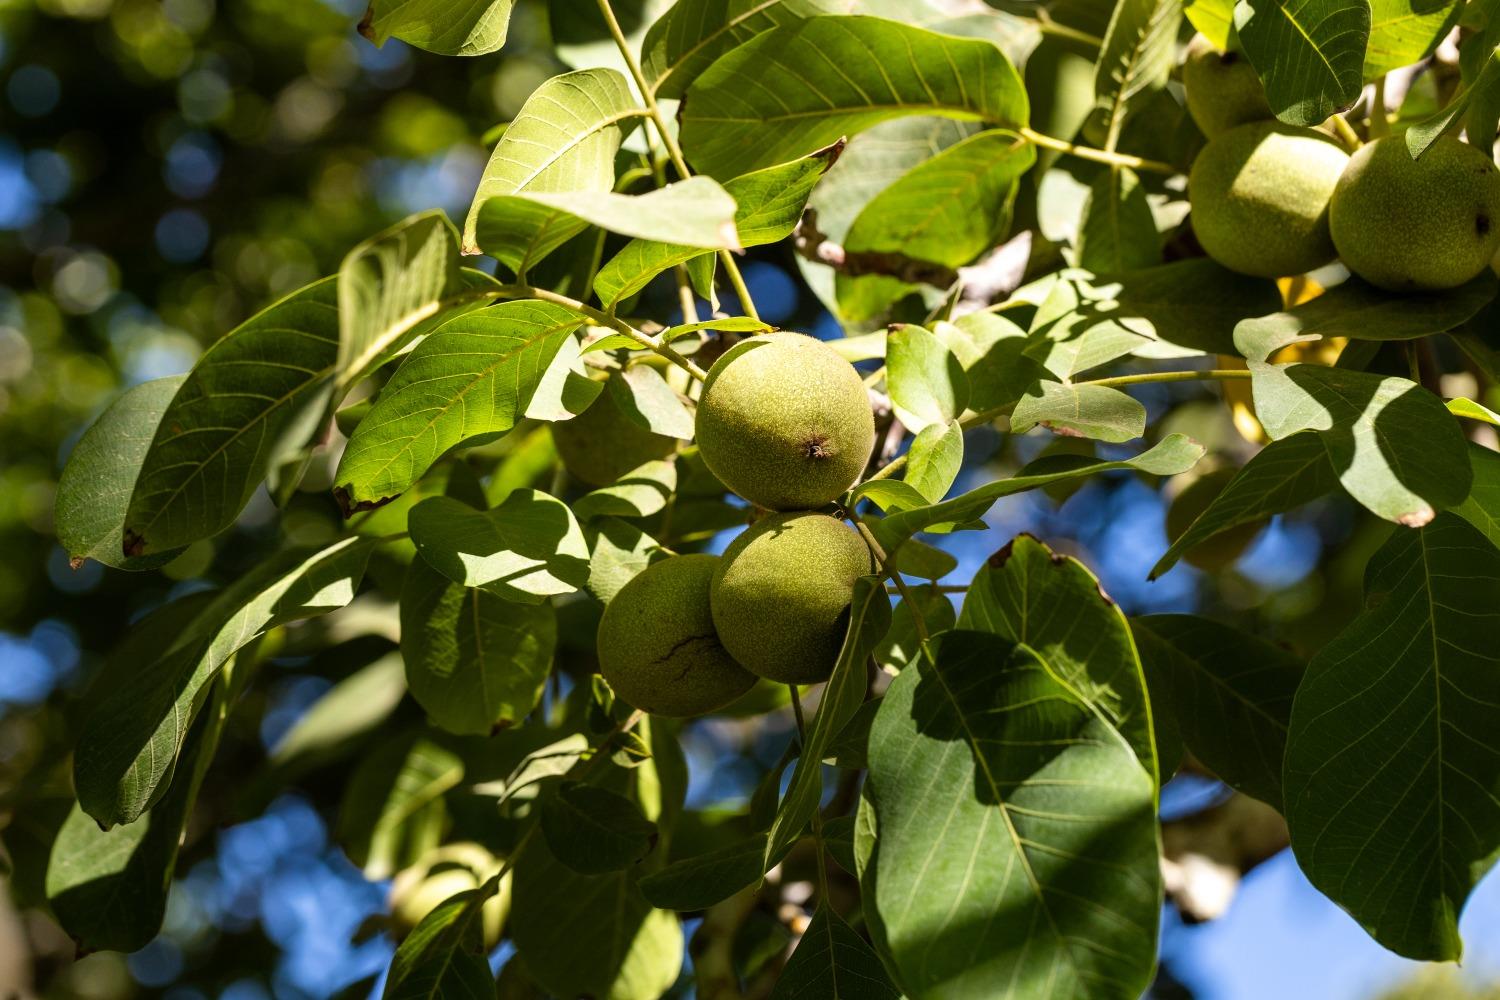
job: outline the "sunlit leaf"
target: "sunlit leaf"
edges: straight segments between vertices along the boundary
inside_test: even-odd
[[[869,16],[810,18],[764,32],[718,59],[690,87],[681,113],[683,146],[696,170],[724,179],[802,155],[885,120],[905,115],[935,114],[1014,127],[1026,124],[1029,106],[1018,73],[1000,49],[989,42],[956,38]]]
[[[822,13],[845,13],[852,5],[851,0],[679,0],[649,28],[641,45],[641,65],[646,81],[658,98],[681,97],[689,84],[719,56],[758,34],[780,25]]]
[[[395,37],[425,51],[452,56],[476,56],[496,51],[505,43],[513,0],[483,0],[477,3],[466,0],[373,0],[359,26],[359,31],[379,47],[389,38]]]
[[[1278,440],[1307,429],[1317,433],[1344,488],[1359,502],[1381,517],[1415,527],[1431,521],[1436,511],[1461,503],[1469,491],[1471,473],[1462,429],[1436,396],[1407,379],[1312,364],[1273,365],[1251,361],[1255,410],[1269,437]]]
[[[345,512],[374,507],[409,488],[449,448],[475,436],[509,430],[524,412],[552,359],[584,318],[571,311],[548,303],[521,301],[502,304],[457,317],[441,325],[413,351],[383,388],[369,415],[361,422],[341,458],[335,480]]]
[[[963,460],[963,432],[957,421],[930,424],[919,432],[910,447],[903,481],[914,486],[928,501],[937,502],[945,496],[958,476]]]
[[[1365,80],[1373,80],[1389,72],[1420,61],[1432,52],[1452,28],[1463,5],[1455,0],[1370,0],[1371,18],[1369,39],[1365,55],[1363,74]]]
[[[270,761],[282,766],[316,759],[379,725],[389,717],[406,693],[403,659],[393,651],[338,682],[308,708],[276,743],[270,752]]]
[[[1353,104],[1360,92],[1371,22],[1371,6],[1368,0],[1237,0],[1233,19],[1242,48],[1263,82],[1270,106],[1280,120],[1289,124],[1311,127]]]
[[[565,503],[539,490],[515,490],[496,508],[482,512],[449,497],[430,497],[413,508],[408,518],[412,540],[425,561],[445,577],[468,588],[483,588],[510,600],[534,604],[547,597],[575,592],[587,581],[588,551],[581,529]]]
[[[387,878],[416,859],[431,846],[426,833],[411,836],[411,822],[428,806],[463,779],[464,763],[457,755],[428,739],[422,737],[384,743],[356,770],[346,785],[339,817],[340,838],[350,858],[371,879]]]
[[[1144,434],[1147,417],[1145,406],[1126,393],[1113,387],[1084,384],[1064,384],[1052,381],[1045,381],[1017,402],[1011,416],[1012,432],[1022,433],[1036,426],[1042,426],[1061,434],[1118,443],[1139,438]]]
[[[952,420],[965,409],[968,397],[968,381],[962,366],[941,341],[923,327],[904,323],[889,332],[887,339],[887,387],[897,415],[908,429],[916,433],[933,424],[943,425]]]

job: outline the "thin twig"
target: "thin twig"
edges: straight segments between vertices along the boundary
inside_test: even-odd
[[[1019,129],[1020,134],[1035,145],[1050,149],[1080,158],[1102,163],[1171,176],[1181,172],[1169,163],[1076,144],[1040,133],[1024,126]]]

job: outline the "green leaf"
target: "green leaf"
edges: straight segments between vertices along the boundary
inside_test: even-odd
[[[113,401],[75,444],[58,482],[55,515],[57,539],[77,567],[89,558],[111,567],[142,571],[163,565],[177,555],[177,549],[151,556],[130,558],[124,555],[124,528],[128,505],[150,445],[156,435],[163,414],[187,376],[172,376],[137,385]]]
[[[992,43],[946,36],[876,17],[813,17],[764,32],[722,56],[691,85],[680,114],[682,143],[696,170],[724,179],[789,159],[890,118],[915,114],[938,115],[1014,127],[1026,125],[1029,107],[1019,75],[1004,53]]]
[[[1462,429],[1436,396],[1409,380],[1345,369],[1306,364],[1274,365],[1251,361],[1252,385],[1256,413],[1270,438],[1279,439],[1310,428],[1319,435],[1342,485],[1354,498],[1377,515],[1413,528],[1431,521],[1436,511],[1459,504],[1468,493],[1471,475]]]
[[[458,232],[441,211],[431,211],[411,217],[354,247],[341,263],[338,278],[339,335],[338,382],[341,389],[350,387],[410,342],[420,323],[439,314],[447,300],[461,291],[465,283],[459,269]]]
[[[879,958],[870,945],[825,903],[817,909],[781,974],[769,1000],[900,1000],[900,993],[892,986]]]
[[[911,444],[903,480],[917,489],[927,501],[934,502],[942,500],[957,478],[963,460],[963,431],[957,420],[951,420],[944,424],[934,422],[921,430]]]
[[[987,312],[972,312],[951,323],[938,322],[933,325],[934,332],[959,359],[966,372],[970,388],[969,407],[977,412],[996,410],[1015,403],[1032,387],[1052,378],[1040,362],[1024,354],[1030,342],[1025,331],[1007,318]]]
[[[932,424],[943,425],[957,417],[967,405],[968,383],[962,365],[940,340],[923,327],[903,323],[891,330],[887,337],[887,387],[897,416],[906,427],[917,434]]]
[[[671,499],[677,486],[677,469],[673,461],[650,461],[627,473],[611,485],[595,490],[574,502],[573,512],[582,522],[601,517],[621,517],[632,518],[649,517],[663,510]]]
[[[1448,399],[1445,405],[1449,411],[1458,417],[1480,421],[1495,426],[1500,426],[1500,414],[1479,403],[1463,397]]]
[[[233,523],[289,439],[299,445],[309,439],[324,415],[339,347],[338,314],[335,279],[327,278],[303,288],[256,314],[210,347],[200,358],[165,410],[141,468],[125,517],[123,553],[132,557],[171,551],[224,530]]]
[[[988,632],[1028,648],[1045,668],[1121,733],[1150,772],[1157,772],[1149,699],[1142,665],[1126,617],[1102,589],[1097,578],[1079,560],[1054,552],[1031,535],[1019,535],[989,559],[972,581],[957,622],[958,629]]]
[[[1203,446],[1182,434],[1172,434],[1142,453],[1124,460],[1104,460],[1071,455],[1051,456],[1030,464],[1014,477],[989,483],[958,497],[920,509],[903,511],[888,516],[874,526],[875,532],[888,554],[913,534],[948,524],[961,524],[979,519],[999,498],[1071,479],[1114,470],[1136,470],[1152,475],[1175,475],[1192,468],[1204,453]]]
[[[464,762],[455,754],[425,737],[383,743],[363,762],[346,784],[338,822],[340,838],[351,860],[371,879],[385,879],[417,859],[426,848],[436,846],[436,841],[429,844],[422,835],[412,836],[414,818],[463,780]]]
[[[1184,614],[1158,614],[1134,619],[1133,626],[1146,670],[1168,695],[1168,706],[1184,741],[1200,761],[1230,786],[1282,809],[1282,769],[1292,700],[1304,671],[1303,663],[1280,646],[1210,619]]]
[[[703,910],[758,882],[766,870],[765,863],[767,836],[763,832],[713,850],[677,861],[641,879],[639,886],[646,899],[657,907],[681,911]],[[780,863],[783,857],[777,856],[772,863]]]
[[[1473,481],[1469,495],[1463,502],[1452,509],[1454,513],[1464,518],[1481,531],[1496,547],[1500,549],[1500,454],[1470,441],[1468,447],[1473,473]]]
[[[336,493],[346,513],[376,507],[411,487],[446,450],[472,437],[510,430],[526,409],[551,361],[584,320],[577,313],[549,303],[521,301],[504,303],[454,318],[438,327],[407,358],[383,388],[368,416],[360,423],[343,454],[335,477]]]
[[[649,28],[641,45],[641,67],[647,83],[657,98],[680,98],[690,83],[720,56],[754,36],[777,26],[822,13],[844,13],[849,5],[843,0],[679,0]]]
[[[341,680],[315,701],[270,750],[270,762],[281,767],[316,759],[380,725],[391,715],[407,691],[402,656],[392,651]]]
[[[524,603],[538,603],[548,597],[575,592],[585,584],[588,574],[588,549],[581,528],[565,503],[539,490],[523,489],[512,492],[497,508],[482,512],[449,497],[429,497],[414,507],[409,516],[411,539],[426,562],[448,579],[467,588],[483,588],[503,598]]]
[[[1284,772],[1286,812],[1296,859],[1313,884],[1345,909],[1382,945],[1406,957],[1424,960],[1458,960],[1461,949],[1457,918],[1472,887],[1494,863],[1500,831],[1500,754],[1492,739],[1500,727],[1500,660],[1493,637],[1500,626],[1500,553],[1478,530],[1456,516],[1442,515],[1418,531],[1396,531],[1366,567],[1366,609],[1312,659],[1292,706]]]
[[[591,552],[587,589],[589,593],[605,605],[632,579],[648,566],[653,556],[661,551],[660,543],[640,528],[618,517],[607,516],[599,518],[590,528]]]
[[[1455,0],[1368,0],[1371,12],[1370,32],[1364,60],[1363,75],[1364,80],[1374,80],[1391,71],[1419,62],[1431,53],[1454,26],[1463,5]]]
[[[869,201],[855,219],[844,241],[846,271],[839,274],[835,284],[843,313],[857,320],[876,316],[916,285],[890,275],[907,273],[914,267],[952,269],[968,263],[996,244],[1010,228],[1012,209],[1020,178],[1035,162],[1035,147],[1012,131],[989,130],[960,141],[920,163]],[[857,270],[888,272],[859,276],[850,272]]]
[[[1127,106],[1135,96],[1147,90],[1156,90],[1164,87],[1176,60],[1176,41],[1182,8],[1181,0],[1121,0],[1114,7],[1096,66],[1095,93],[1110,128],[1117,132],[1122,127]]]
[[[552,663],[557,637],[556,617],[551,605],[522,603],[448,580],[419,558],[409,566],[401,596],[401,644],[407,684],[416,700],[442,728],[455,733],[483,735],[521,721],[536,706]]]
[[[224,665],[244,646],[277,625],[324,614],[348,604],[359,585],[375,540],[352,536],[321,550],[297,549],[281,552],[232,583],[183,629],[162,635],[156,647],[140,654],[156,658],[144,662],[120,662],[115,671],[130,682],[107,685],[89,706],[74,754],[74,782],[81,805],[102,827],[134,822],[167,792],[190,726]]]
[[[907,996],[982,1000],[1091,997],[1136,1000],[1149,985],[1154,964],[1161,895],[1154,783],[1124,739],[1041,664],[1031,651],[992,634],[958,631],[934,639],[927,652],[892,681],[870,733],[870,771],[864,792],[877,835],[859,874],[871,935]]]
[[[358,27],[361,34],[379,47],[393,36],[425,51],[448,56],[476,56],[498,51],[505,43],[513,0],[482,0],[478,4],[466,0],[372,0]]]
[[[1462,325],[1496,297],[1498,280],[1489,270],[1458,288],[1440,292],[1397,294],[1379,289],[1355,277],[1288,311],[1244,320],[1235,327],[1234,340],[1239,352],[1251,360],[1264,361],[1278,349],[1296,343],[1311,343],[1320,339],[1338,337],[1374,341],[1413,339],[1450,330]]]
[[[1191,24],[1221,51],[1228,50],[1233,23],[1233,12],[1236,0],[1189,0],[1183,12]]]
[[[553,995],[573,997],[586,995],[614,1000],[658,1000],[678,978],[683,956],[683,936],[676,914],[653,908],[640,893],[635,869],[600,875],[581,875],[568,868],[553,855],[544,839],[532,843],[516,864],[512,908],[527,917],[512,924],[511,932],[519,954],[534,979]]]
[[[767,167],[726,181],[723,188],[736,203],[733,222],[742,246],[747,247],[776,243],[790,235],[798,223],[808,198],[819,179],[837,160],[844,144],[840,142],[790,162]],[[644,288],[658,273],[700,257],[704,251],[695,247],[637,239],[626,244],[595,276],[594,290],[606,308]]]
[[[641,860],[652,850],[657,840],[657,826],[644,817],[639,806],[624,796],[605,788],[566,781],[543,799],[540,811],[540,828],[554,857],[575,872],[587,875],[603,874],[628,868]]]
[[[827,748],[862,704],[867,686],[866,660],[891,626],[891,608],[882,579],[869,575],[856,581],[850,607],[848,631],[816,714],[807,731],[793,776],[770,829],[763,859],[763,871],[770,869],[800,836],[820,806],[823,788],[822,769]]]
[[[144,946],[160,931],[180,845],[204,775],[216,750],[224,718],[219,698],[193,729],[180,757],[186,772],[162,800],[132,823],[105,830],[77,804],[72,807],[52,846],[46,874],[46,893],[53,912],[68,934],[86,948],[131,952]]]
[[[1405,134],[1407,146],[1414,159],[1420,157],[1437,139],[1466,118],[1472,107],[1479,111],[1492,108],[1500,91],[1500,53],[1491,50],[1474,80],[1461,89],[1445,107],[1434,115],[1409,127]],[[1484,121],[1485,130],[1494,129],[1493,121]]]
[[[1016,403],[1011,418],[1011,431],[1020,434],[1038,425],[1066,436],[1081,437],[1117,443],[1133,440],[1144,435],[1147,415],[1143,405],[1123,391],[1107,386],[1072,384],[1045,381]]]
[[[1078,265],[1097,273],[1114,274],[1152,267],[1161,264],[1161,240],[1145,189],[1134,172],[1127,168],[1101,171],[1091,187],[1084,209],[1076,248]]]
[[[1338,485],[1338,478],[1321,437],[1314,433],[1296,433],[1268,445],[1247,462],[1188,528],[1166,551],[1150,572],[1150,579],[1155,579],[1171,569],[1186,552],[1217,534],[1235,527],[1260,521],[1268,516],[1295,508],[1335,490]]]
[[[704,249],[737,249],[741,246],[735,227],[736,201],[717,182],[705,177],[694,177],[637,195],[585,190],[554,192],[531,190],[496,195],[481,203],[475,216],[476,244],[520,272],[590,225],[631,237]]]
[[[480,209],[490,198],[522,192],[608,192],[615,182],[615,154],[644,111],[636,105],[625,77],[616,70],[603,68],[582,70],[553,77],[535,90],[499,140],[481,177],[462,232],[464,253],[479,253],[475,226]],[[528,254],[524,243],[484,248],[513,270],[523,270],[538,259],[535,253]],[[540,238],[546,230],[537,229],[531,238]]]
[[[382,996],[383,1000],[436,1000],[449,997],[495,997],[496,985],[486,957],[482,915],[484,905],[498,890],[498,880],[491,879],[478,888],[458,893],[432,909],[402,941],[393,958]]]
[[[612,393],[615,404],[626,417],[638,426],[654,433],[689,441],[694,436],[694,420],[675,391],[667,383],[661,373],[654,368],[643,365],[635,365],[625,369],[618,377],[609,379],[606,391]]]
[[[1353,104],[1361,90],[1366,48],[1371,26],[1371,8],[1368,0],[1238,0],[1233,17],[1241,46],[1263,82],[1269,103],[1278,118],[1288,124],[1311,127]]]

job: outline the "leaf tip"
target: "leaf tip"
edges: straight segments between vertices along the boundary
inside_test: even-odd
[[[71,570],[76,571],[81,570],[87,561],[87,557],[79,555],[72,555],[69,559],[69,566]]]
[[[380,43],[373,26],[375,12],[373,2],[367,8],[365,13],[356,26],[357,32],[378,47]]]
[[[1420,528],[1431,522],[1435,516],[1435,510],[1430,506],[1426,506],[1397,516],[1396,521],[1401,525],[1412,528]]]

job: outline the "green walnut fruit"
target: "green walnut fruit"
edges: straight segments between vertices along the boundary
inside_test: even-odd
[[[399,872],[392,881],[389,898],[393,928],[404,935],[417,926],[432,910],[458,893],[477,888],[502,868],[502,863],[481,844],[470,842],[455,842],[430,851],[416,864]],[[480,915],[486,947],[492,948],[499,943],[510,905],[510,878],[501,879],[498,892],[483,904]]]
[[[597,632],[597,649],[602,673],[618,697],[635,708],[660,716],[689,717],[716,711],[749,691],[757,678],[737,663],[719,642],[710,607],[710,587],[721,560],[716,556],[695,554],[672,557],[652,565],[629,581],[607,605]]]
[[[875,428],[867,391],[857,371],[826,344],[801,334],[775,334],[746,340],[721,357],[710,370],[698,406],[696,434],[704,463],[728,488],[758,506],[773,510],[799,510],[823,506],[851,487],[861,475],[875,444]]]
[[[1489,155],[1453,137],[1440,138],[1414,161],[1402,136],[1391,135],[1364,146],[1352,156],[1334,192],[1331,213],[1332,237],[1342,260],[1351,271],[1372,284],[1395,291],[1448,289],[1464,283],[1481,272],[1500,248],[1500,172]]]
[[[1233,51],[1220,52],[1200,33],[1189,44],[1182,70],[1182,78],[1188,112],[1206,137],[1212,138],[1239,125],[1273,118],[1260,78],[1244,54]]]
[[[1304,273],[1331,262],[1336,254],[1329,227],[1329,202],[1349,157],[1339,145],[1319,132],[1271,121],[1238,126],[1210,140],[1192,164],[1188,187],[1193,232],[1208,255],[1228,268],[1251,276],[1278,277]]]
[[[835,518],[816,512],[791,512],[767,516],[743,532],[726,550],[712,583],[712,615],[721,642],[734,658],[755,674],[780,683],[814,683],[828,679],[843,643],[855,580],[875,571],[868,548],[853,530]]]
[[[649,461],[663,459],[673,454],[678,444],[675,438],[653,433],[633,421],[621,408],[616,398],[617,388],[606,382],[606,387],[586,410],[569,420],[552,423],[552,436],[557,451],[569,473],[585,484],[598,487],[613,483],[626,473]]]
[[[1172,501],[1167,511],[1165,527],[1169,542],[1175,543],[1210,505],[1237,474],[1235,468],[1221,468],[1201,475],[1188,484]],[[1267,524],[1267,520],[1258,520],[1235,526],[1206,539],[1183,553],[1183,559],[1197,568],[1212,572],[1220,571],[1235,563]]]

